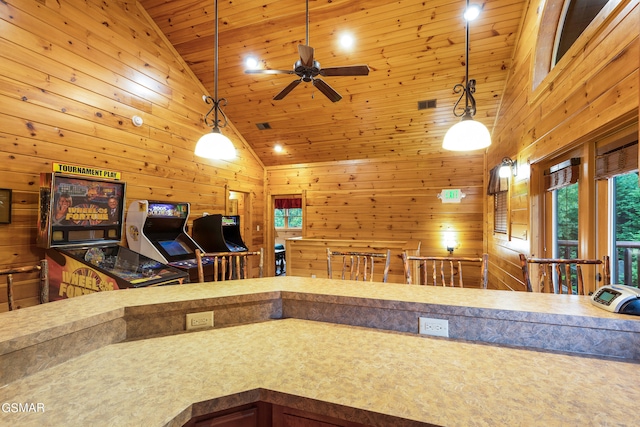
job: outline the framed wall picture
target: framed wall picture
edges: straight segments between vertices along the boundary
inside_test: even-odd
[[[11,223],[11,209],[12,189],[0,189],[0,224],[7,224]]]

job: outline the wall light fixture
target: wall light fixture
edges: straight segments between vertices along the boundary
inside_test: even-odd
[[[517,176],[517,161],[513,160],[508,157],[502,159],[501,166],[499,170],[499,178],[508,178],[513,175],[513,176]]]

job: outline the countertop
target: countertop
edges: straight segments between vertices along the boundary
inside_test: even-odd
[[[515,348],[298,319],[279,319],[243,325],[108,344],[0,387],[0,404],[29,403],[45,412],[22,412],[0,411],[0,425],[67,426],[79,425],[150,426],[181,425],[204,408],[215,408],[248,402],[264,396],[275,403],[299,405],[302,398],[310,411],[315,403],[335,404],[337,408],[354,408],[359,422],[385,426],[375,413],[444,426],[637,425],[632,416],[640,399],[640,370],[637,363]],[[520,317],[523,313],[561,315],[592,322],[596,319],[620,321],[633,331],[640,324],[637,319],[612,314],[592,306],[586,297],[568,297],[570,305],[564,296],[467,289],[456,289],[387,284],[357,284],[321,279],[278,277],[217,284],[198,284],[105,292],[0,314],[0,353],[9,359],[16,349],[125,316],[125,311],[167,307],[178,303],[197,309],[209,300],[225,299],[231,302],[255,298],[310,298],[315,295],[334,300],[444,305],[512,311]]]
[[[231,298],[245,300],[254,296],[259,297],[270,296],[280,298],[284,293],[293,298],[302,298],[306,296],[327,297],[334,301],[347,298],[365,300],[370,304],[374,301],[389,301],[397,304],[424,304],[465,309],[486,309],[498,311],[505,317],[510,313],[515,316],[556,315],[586,321],[610,319],[640,333],[640,318],[611,313],[593,306],[585,296],[534,293],[394,284],[354,282],[316,278],[293,277],[289,276],[244,280],[240,285],[236,282],[195,284],[132,289],[127,289],[120,292],[101,292],[0,314],[0,355],[14,350],[16,345],[31,344],[69,331],[123,316],[125,309],[154,306],[185,304],[197,307],[198,303],[208,299]]]

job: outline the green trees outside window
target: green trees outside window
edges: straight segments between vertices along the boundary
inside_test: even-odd
[[[275,228],[302,228],[302,208],[290,208],[288,209],[275,209]]]

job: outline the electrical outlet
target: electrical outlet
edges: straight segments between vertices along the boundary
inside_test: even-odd
[[[428,335],[445,337],[449,337],[449,331],[448,320],[444,319],[436,319],[432,318],[420,317],[419,320],[419,333],[422,334]]]
[[[214,314],[212,310],[207,312],[193,313],[186,313],[186,330],[198,329],[203,328],[209,328],[214,326]]]

